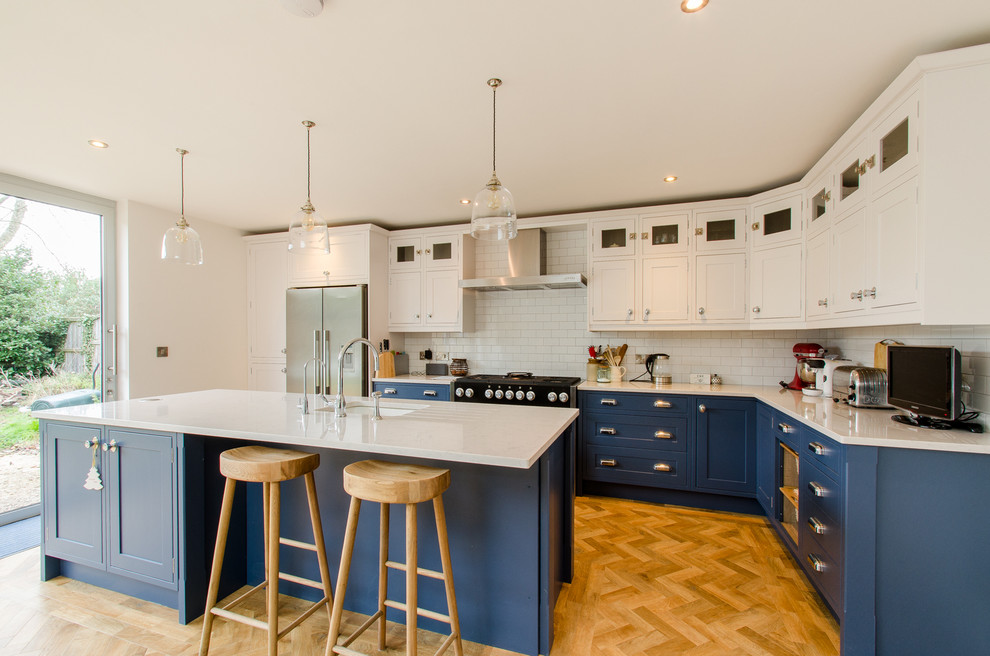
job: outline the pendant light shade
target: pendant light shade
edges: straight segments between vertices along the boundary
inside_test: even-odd
[[[475,197],[472,208],[471,233],[474,238],[482,240],[503,240],[515,238],[518,233],[516,222],[517,216],[513,197],[509,190],[502,185],[496,174],[495,139],[495,96],[497,88],[503,83],[500,79],[492,78],[486,83],[491,87],[493,94],[493,137],[492,158],[493,170],[491,178],[482,190]]]
[[[309,120],[301,122],[307,129],[307,201],[293,217],[290,223],[288,246],[289,250],[303,250],[329,252],[329,242],[328,227],[324,218],[317,213],[310,199],[311,177],[310,160],[310,130],[316,124]]]
[[[176,152],[180,153],[180,176],[181,184],[180,217],[176,224],[167,230],[162,241],[161,260],[171,260],[191,265],[201,265],[203,261],[203,252],[202,245],[199,235],[186,221],[184,215],[184,158],[188,151],[177,147]]]

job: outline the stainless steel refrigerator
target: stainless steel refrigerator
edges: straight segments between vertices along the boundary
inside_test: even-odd
[[[336,287],[287,289],[286,297],[286,392],[302,393],[304,364],[315,357],[325,361],[326,367],[322,368],[312,361],[307,368],[306,390],[314,393],[314,375],[317,380],[315,393],[337,394],[338,354],[342,346],[354,338],[368,336],[367,315],[367,285]],[[350,396],[369,396],[368,361],[367,346],[354,345],[343,360],[344,382],[344,394]]]

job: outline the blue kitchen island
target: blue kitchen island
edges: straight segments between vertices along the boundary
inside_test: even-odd
[[[366,458],[416,462],[451,469],[452,484],[444,496],[462,632],[465,639],[525,654],[548,654],[553,640],[553,609],[561,585],[571,579],[573,567],[573,529],[575,409],[512,407],[432,402],[383,402],[383,421],[371,422],[367,398],[348,401],[348,416],[340,420],[313,398],[311,414],[302,415],[295,394],[215,390],[36,412],[41,421],[43,516],[42,579],[63,575],[176,608],[184,624],[202,615],[223,485],[217,464],[221,451],[249,443],[319,452],[322,462],[315,473],[331,572],[336,574],[349,500],[341,485],[343,467]],[[261,486],[239,486],[225,561],[221,595],[263,580]],[[377,513],[370,503],[362,514],[346,602],[346,609],[368,615],[374,613],[377,591]],[[303,482],[283,483],[282,536],[303,540],[311,538]],[[424,506],[419,514],[421,567],[440,567],[431,507]],[[315,557],[283,547],[282,571],[318,579]],[[420,580],[421,606],[445,611],[443,587],[435,580]],[[392,549],[402,552],[404,536],[401,513],[393,513]],[[312,600],[315,590],[282,581],[280,592]],[[389,581],[393,595],[405,594],[401,575]],[[422,620],[421,627],[442,632],[447,626]]]

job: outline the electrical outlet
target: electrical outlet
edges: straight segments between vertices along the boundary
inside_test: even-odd
[[[710,374],[690,374],[690,382],[693,384],[710,384]]]
[[[425,351],[420,351],[419,354],[419,359],[422,360],[426,360],[426,358]]]
[[[645,362],[645,356],[642,354],[638,354],[638,353],[634,355],[634,363],[637,364],[644,364]]]
[[[168,357],[168,346],[160,346],[156,348],[156,357]]]
[[[439,362],[443,362],[447,361],[447,353],[443,352],[439,352],[435,354],[435,359]]]

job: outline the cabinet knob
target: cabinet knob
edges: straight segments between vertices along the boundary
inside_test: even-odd
[[[751,226],[751,230],[754,231],[755,231],[759,230],[760,224],[759,222],[754,222]]]
[[[430,313],[428,313],[427,316],[427,318],[432,318],[432,314]]]
[[[653,471],[664,472],[671,472],[671,466],[666,463],[656,463],[653,467]]]
[[[706,413],[707,411],[707,409],[705,405],[704,404],[700,404],[698,407],[698,411],[701,413]]]
[[[329,277],[330,273],[329,270],[324,270],[323,272],[322,270],[322,275],[326,277]]]
[[[853,300],[858,300],[862,301],[863,299],[863,290],[859,290],[850,293],[850,299]]]
[[[99,447],[100,441],[98,437],[95,437],[90,440],[86,440],[83,444],[85,449],[89,449],[93,448],[94,449]]]
[[[755,313],[760,313],[761,309],[760,306],[755,306],[752,308],[752,312]]]
[[[695,229],[695,235],[699,235],[699,236],[704,234],[704,229],[700,227],[699,227]]]
[[[643,320],[647,322],[650,312],[649,308],[645,308],[644,311],[643,316]]]
[[[417,249],[416,252],[417,255],[422,253],[422,250],[421,249]]]
[[[705,310],[704,307],[700,307],[698,310],[698,314],[700,315],[704,315],[705,314]]]
[[[414,315],[414,318],[418,319],[420,318],[420,314],[418,313]]]
[[[281,373],[287,373],[287,370],[284,366],[281,370]]]
[[[112,439],[109,443],[103,443],[102,448],[103,452],[117,452],[118,445],[115,440]]]
[[[872,298],[876,299],[876,293],[877,291],[875,286],[868,290],[863,290],[863,292],[862,292],[864,296],[868,295]]]
[[[426,254],[430,254],[431,253],[431,249],[425,249],[425,252]]]
[[[828,300],[827,298],[825,299],[819,299],[818,301],[818,305],[821,306],[827,307],[828,305]]]
[[[631,317],[632,316],[634,312],[633,309],[628,309],[627,312],[627,316]]]
[[[649,237],[649,233],[647,232],[642,232],[640,236],[641,239],[643,240],[647,240]]]
[[[637,233],[635,232],[633,232],[629,234],[629,239],[631,240],[635,240],[637,237]]]
[[[829,202],[831,199],[831,192],[827,190],[824,194],[823,199],[825,202]]]
[[[615,467],[617,463],[615,459],[602,459],[598,462],[600,466],[611,467]]]
[[[869,158],[863,161],[863,166],[867,169],[872,169],[875,165],[875,155],[871,155]]]

